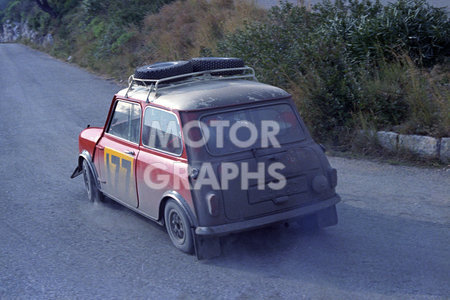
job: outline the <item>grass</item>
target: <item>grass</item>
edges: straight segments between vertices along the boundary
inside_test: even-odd
[[[218,41],[242,27],[248,22],[263,19],[266,13],[252,2],[240,0],[187,0],[185,1],[177,1],[171,4],[164,6],[158,14],[150,15],[145,18],[141,42],[143,46],[139,53],[145,63],[170,60],[184,60],[194,57],[215,55]]]

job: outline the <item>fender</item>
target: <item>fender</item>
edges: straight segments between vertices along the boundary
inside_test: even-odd
[[[160,203],[159,214],[159,219],[165,214],[162,210],[162,204],[165,203],[164,199],[169,198],[174,200],[184,211],[188,217],[190,222],[192,226],[197,227],[198,225],[197,219],[191,209],[187,202],[178,192],[174,191],[168,191],[163,194],[162,199]]]
[[[87,160],[86,161],[94,177],[96,186],[100,191],[101,189],[100,183],[98,179],[98,174],[96,170],[95,165],[93,164],[91,155],[87,150],[83,150],[79,155],[78,161],[78,165],[71,176],[71,178],[74,178],[82,174],[83,167],[82,164],[83,160]]]

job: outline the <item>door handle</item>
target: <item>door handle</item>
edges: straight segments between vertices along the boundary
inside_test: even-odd
[[[125,150],[124,153],[134,156],[135,154],[136,153],[132,150]]]
[[[105,147],[100,145],[96,145],[96,147],[100,150],[104,150]]]

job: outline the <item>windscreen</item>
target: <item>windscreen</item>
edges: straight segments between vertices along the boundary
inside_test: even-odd
[[[277,104],[260,107],[229,111],[205,116],[201,118],[203,135],[207,140],[206,144],[209,152],[214,155],[218,155],[239,152],[254,149],[274,147],[280,147],[284,144],[299,141],[304,139],[305,135],[295,113],[290,105],[286,104]]]

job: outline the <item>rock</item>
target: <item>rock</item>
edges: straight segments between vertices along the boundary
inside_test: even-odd
[[[448,137],[441,139],[440,150],[440,154],[439,156],[441,161],[445,163],[450,163],[450,138]]]
[[[44,36],[41,35],[36,31],[30,28],[27,22],[21,22],[23,23],[15,22],[11,22],[10,20],[6,20],[1,26],[0,33],[0,42],[15,42],[20,39],[28,40],[33,43],[43,45],[45,46],[53,44],[53,38],[51,34],[48,34]]]
[[[11,22],[8,20],[6,20],[2,27],[2,35],[0,39],[1,42],[14,42],[18,40],[21,36],[22,30],[22,24],[17,22]]]
[[[52,34],[48,33],[44,38],[42,43],[44,47],[45,46],[53,45],[53,38]]]
[[[19,25],[19,34],[21,38],[26,39],[32,42],[36,42],[38,34],[37,32],[29,28],[28,23],[23,23]]]
[[[393,152],[397,150],[398,142],[398,134],[394,132],[390,132],[380,131],[378,132],[377,133],[377,139],[379,143],[383,148]]]
[[[431,158],[438,158],[438,139],[431,137],[427,136],[411,135],[399,135],[398,146],[399,149],[405,149],[422,157]]]

